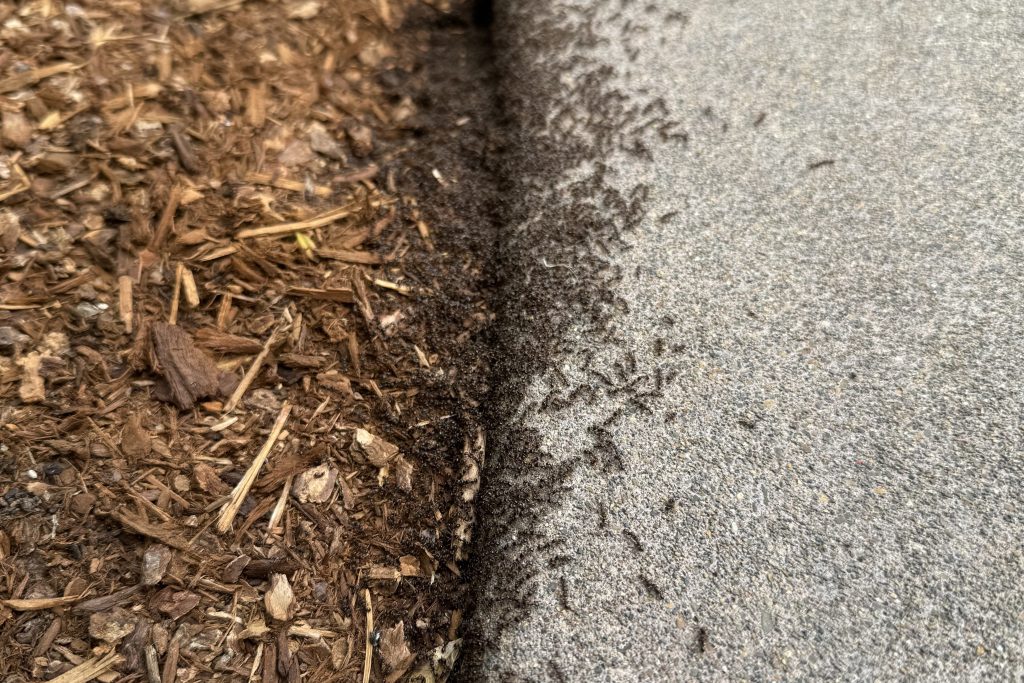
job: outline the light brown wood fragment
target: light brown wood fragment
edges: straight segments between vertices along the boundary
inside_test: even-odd
[[[152,449],[152,437],[142,424],[142,416],[138,413],[132,413],[126,420],[121,432],[121,450],[128,458],[137,459],[148,457]]]
[[[296,287],[288,287],[287,294],[295,296],[299,296],[307,298],[348,303],[353,303],[355,300],[352,289],[343,288],[318,288]]]
[[[338,474],[338,470],[326,464],[322,464],[303,472],[296,476],[291,487],[292,493],[300,503],[327,503],[333,495]]]
[[[183,264],[179,263],[176,268],[175,273],[175,279],[168,319],[168,325],[177,325],[177,321],[180,302],[183,274]]]
[[[402,285],[378,278],[374,278],[372,281],[374,285],[383,288],[398,292],[398,293],[406,295],[412,294],[414,290],[410,287]]]
[[[226,9],[243,4],[245,0],[186,0],[186,5],[187,11],[191,14],[200,14],[218,10]]]
[[[118,279],[119,299],[118,303],[119,317],[128,334],[133,333],[133,281],[131,277],[122,275]]]
[[[268,542],[272,535],[278,533],[278,526],[284,513],[288,497],[292,484],[293,476],[289,475],[285,482],[280,495],[267,524],[267,532],[265,538]]]
[[[291,179],[283,178],[271,174],[254,172],[246,175],[245,180],[251,183],[270,186],[275,188],[298,192],[307,192],[310,186],[303,182]],[[329,187],[324,185],[311,184],[313,195],[323,198],[329,197],[333,194],[333,190]]]
[[[387,466],[399,453],[399,447],[361,428],[356,428],[354,442],[365,455],[370,463],[379,468]]]
[[[144,654],[148,683],[161,683],[161,679],[158,655],[153,645],[148,642],[144,648]]]
[[[316,248],[314,253],[320,257],[349,263],[367,265],[377,265],[385,262],[385,259],[376,254],[364,251],[348,249]]]
[[[360,357],[360,349],[357,337],[354,333],[349,333],[347,337],[347,348],[351,364],[354,372],[356,376],[362,376],[362,371]]]
[[[195,332],[195,341],[198,346],[220,353],[233,354],[244,354],[259,353],[264,347],[264,343],[252,338],[226,333],[214,328],[201,328]]]
[[[370,304],[367,290],[361,270],[357,270],[352,274],[351,281],[357,296],[357,301],[359,305],[359,309],[366,321],[372,323],[375,317],[371,304]]]
[[[60,62],[55,64],[26,71],[4,79],[0,79],[0,93],[5,93],[13,91],[35,83],[39,81],[57,74],[66,73],[77,69],[84,65],[77,65],[70,62]]]
[[[410,665],[414,657],[407,644],[404,632],[404,622],[400,621],[396,626],[383,630],[379,646],[381,658],[387,670],[393,672],[402,670]]]
[[[247,96],[246,117],[249,124],[255,128],[259,128],[264,124],[266,117],[266,82],[260,81],[259,83],[248,89]]]
[[[250,669],[249,675],[247,679],[247,683],[256,683],[257,677],[263,657],[264,647],[264,643],[260,642],[257,646]]]
[[[163,87],[159,82],[147,81],[146,82],[132,83],[130,86],[130,91],[124,94],[111,97],[102,102],[103,109],[109,111],[122,109],[126,107],[133,106],[137,100],[149,99],[157,96],[162,92]]]
[[[244,376],[228,400],[223,409],[223,413],[229,413],[236,408],[246,392],[257,376],[272,347],[280,340],[281,327],[277,327],[270,335]]]
[[[283,429],[291,410],[291,405],[285,400],[270,433],[262,448],[232,492],[230,501],[222,510],[216,525],[218,533],[226,533],[230,528],[232,523],[249,491],[255,482],[259,472],[274,446]]]
[[[0,115],[0,142],[12,147],[22,149],[28,146],[32,138],[33,127],[26,116],[20,111],[2,111]]]
[[[149,246],[150,250],[155,252],[159,250],[168,235],[173,224],[174,215],[179,205],[183,191],[180,186],[174,185],[171,189],[163,211],[156,227],[153,238]]]
[[[358,204],[349,204],[318,215],[308,220],[270,225],[257,228],[249,228],[238,231],[235,235],[235,239],[244,239],[273,236],[292,233],[303,230],[313,229],[326,226],[340,219],[350,215],[358,208]]]
[[[233,297],[229,292],[221,295],[221,300],[218,309],[216,321],[216,326],[218,330],[222,331],[226,330],[231,319],[232,315],[232,301]]]
[[[369,589],[364,589],[364,600],[366,604],[365,651],[362,683],[369,683],[371,673],[372,665],[373,643],[371,639],[374,631],[374,618],[371,594]]]
[[[379,171],[379,167],[374,164],[369,164],[368,166],[345,174],[341,174],[333,177],[332,181],[339,184],[352,184],[371,179],[377,175]]]
[[[6,190],[0,191],[0,201],[6,200],[31,188],[31,181],[25,173],[17,163],[11,163],[11,168],[18,177],[18,184]]]
[[[58,677],[51,679],[49,683],[88,683],[123,661],[123,657],[115,651],[101,657],[94,657],[81,663]]]
[[[264,661],[262,669],[261,683],[277,683],[278,679],[276,666],[277,658],[277,651],[275,642],[271,642],[266,644],[264,652]]]
[[[194,277],[191,271],[188,267],[181,263],[182,275],[182,285],[183,293],[186,302],[190,308],[195,308],[199,306],[200,302],[200,297]]]
[[[40,376],[40,369],[42,361],[42,357],[37,351],[18,358],[17,363],[22,369],[22,375],[19,390],[19,396],[23,403],[36,403],[46,399],[44,379]]]
[[[21,599],[0,600],[0,604],[15,611],[34,611],[45,610],[68,605],[73,604],[81,600],[82,595],[75,595],[71,596],[43,598]]]
[[[295,597],[287,578],[284,574],[271,574],[269,587],[264,597],[264,604],[268,615],[274,620],[282,622],[287,621],[291,618],[295,610]]]
[[[333,631],[322,629],[313,628],[302,624],[294,624],[287,629],[289,635],[298,637],[316,639],[333,638],[338,637],[338,633]]]
[[[167,652],[162,670],[161,683],[175,683],[177,670],[177,666],[180,652],[180,639],[177,634],[172,639]]]
[[[231,244],[214,248],[193,258],[200,262],[207,262],[230,256],[238,252],[238,246]]]
[[[394,19],[391,9],[390,0],[377,0],[377,4],[378,12],[384,24],[388,27],[393,29],[394,27],[393,23]]]

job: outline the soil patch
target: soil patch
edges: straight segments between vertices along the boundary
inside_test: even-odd
[[[7,643],[0,670],[3,680],[261,680],[357,681],[444,680],[459,653],[463,576],[485,443],[479,408],[487,392],[486,336],[492,317],[488,300],[494,188],[488,172],[491,75],[477,66],[481,41],[469,7],[444,3],[187,0],[155,6],[110,0],[78,5],[45,2],[0,9],[0,431],[0,641]]]

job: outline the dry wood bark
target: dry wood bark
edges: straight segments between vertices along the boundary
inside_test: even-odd
[[[191,336],[178,326],[157,322],[152,325],[151,331],[157,367],[169,386],[174,403],[180,408],[185,409],[191,408],[199,399],[216,395],[219,390],[219,372],[212,360],[195,345]]]

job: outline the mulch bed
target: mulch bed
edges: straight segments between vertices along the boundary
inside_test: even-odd
[[[475,250],[490,239],[486,225],[459,212],[485,210],[458,197],[480,181],[464,143],[485,125],[430,90],[456,67],[438,52],[438,26],[461,36],[466,9],[409,0],[186,0],[152,3],[135,0],[35,1],[0,6],[0,642],[0,680],[117,681],[444,681],[458,655],[465,560],[484,445],[478,407],[487,390],[483,335],[492,318],[486,299],[485,260]]]

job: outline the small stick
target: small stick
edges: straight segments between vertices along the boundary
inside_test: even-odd
[[[232,295],[229,293],[224,293],[221,297],[221,301],[218,310],[216,321],[217,330],[225,331],[230,320],[230,316],[232,308]]]
[[[369,589],[364,589],[364,596],[366,604],[366,628],[365,651],[363,677],[363,683],[369,683],[372,665],[372,655],[373,651],[372,634],[374,627],[374,621],[372,601]]]
[[[402,294],[409,295],[414,291],[411,287],[376,278],[371,281],[379,287],[392,290]]]
[[[288,475],[284,484],[283,489],[269,520],[265,539],[266,543],[274,533],[284,513],[285,508],[289,492],[292,486],[294,475]]]
[[[171,190],[163,212],[160,218],[152,240],[150,244],[151,251],[155,251],[161,247],[173,223],[173,218],[182,197],[183,191],[180,186],[174,185]]]
[[[194,309],[200,305],[200,297],[194,277],[190,269],[182,264],[178,264],[182,274],[182,284],[185,300],[189,307]]]
[[[392,23],[392,15],[390,6],[388,0],[378,0],[377,4],[378,6],[378,12],[384,24],[390,28]]]
[[[162,673],[162,683],[174,683],[176,678],[177,668],[180,652],[180,637],[176,634],[172,639],[165,658]]]
[[[80,601],[84,594],[60,597],[42,598],[20,599],[0,600],[0,604],[15,611],[35,611],[51,609],[69,605]]]
[[[145,478],[145,480],[156,487],[170,498],[176,502],[186,510],[190,509],[190,504],[182,497],[168,487],[155,476],[152,474],[148,474]]]
[[[252,384],[259,372],[263,363],[269,354],[271,348],[278,338],[278,330],[276,329],[269,336],[262,349],[253,362],[241,381],[232,394],[223,410],[224,413],[230,413],[239,403],[250,385]]]
[[[130,276],[123,276],[118,277],[119,293],[119,315],[127,333],[131,334],[133,330],[133,281]]]
[[[321,248],[317,247],[313,252],[320,257],[350,263],[366,265],[374,265],[384,263],[385,259],[378,255],[364,251],[348,249],[343,249]]]
[[[263,656],[264,645],[261,641],[257,646],[247,683],[254,683],[257,679],[257,672],[259,671]]]
[[[295,180],[277,177],[271,174],[254,172],[248,174],[245,178],[246,181],[251,183],[269,186],[290,191],[305,192],[307,188],[305,183]],[[313,185],[313,194],[320,197],[325,198],[329,197],[334,193],[330,187],[323,185]]]
[[[81,663],[58,677],[51,679],[51,683],[87,683],[114,666],[123,661],[123,657],[116,652],[112,652],[100,658],[92,658]]]
[[[161,676],[157,652],[152,644],[147,644],[144,650],[145,662],[148,680],[148,683],[161,683]]]
[[[27,86],[54,75],[68,72],[81,68],[84,64],[76,64],[69,62],[61,62],[48,66],[42,67],[20,73],[8,78],[0,80],[0,93],[7,93]]]
[[[379,170],[378,166],[374,164],[370,164],[362,169],[357,170],[344,174],[337,175],[332,178],[332,182],[339,184],[352,184],[371,179],[378,174]]]
[[[325,226],[351,214],[357,208],[358,204],[350,204],[332,210],[307,220],[295,222],[278,224],[256,228],[243,229],[236,233],[235,238],[242,239],[271,236],[290,233],[302,230],[313,229]]]
[[[422,220],[416,220],[416,226],[418,231],[426,246],[428,251],[433,252],[435,249],[432,241],[428,224]]]
[[[230,500],[221,512],[216,526],[218,533],[224,533],[228,531],[244,500],[255,481],[259,471],[269,455],[283,429],[291,410],[291,405],[285,400],[279,413],[267,440],[240,481],[232,492]]]
[[[168,324],[172,325],[176,325],[177,321],[179,306],[183,274],[183,265],[179,263],[176,269],[175,281],[170,310],[168,320]]]

